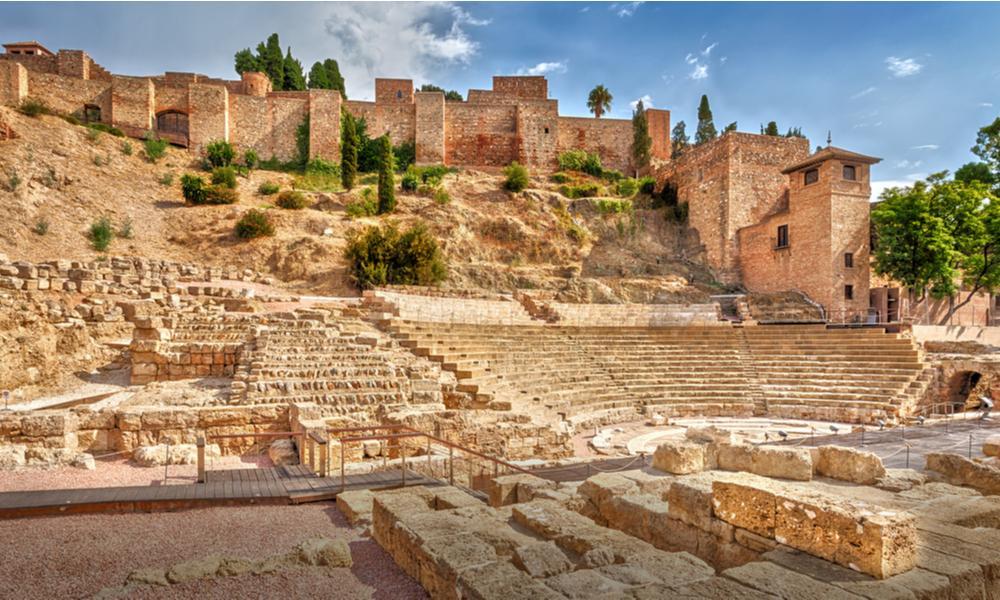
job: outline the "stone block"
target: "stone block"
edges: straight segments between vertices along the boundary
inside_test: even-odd
[[[946,453],[931,453],[926,455],[926,469],[938,473],[951,485],[967,486],[977,490],[986,495],[1000,495],[1000,469],[970,460],[958,454]]]
[[[872,485],[886,476],[886,471],[880,458],[873,453],[841,446],[826,445],[818,448],[818,459],[814,465],[815,475],[866,485]]]
[[[574,565],[558,547],[551,541],[533,543],[516,548],[512,557],[513,564],[535,578],[547,578],[573,570]]]
[[[794,448],[790,447],[761,445],[753,448],[751,455],[751,472],[761,476],[802,481],[811,481],[813,471],[811,454],[807,448]]]
[[[337,495],[336,504],[338,509],[345,517],[351,525],[370,523],[372,519],[374,493],[370,490],[354,490],[341,493]]]
[[[705,470],[706,446],[702,444],[678,441],[670,441],[659,445],[654,453],[653,466],[662,471],[673,474],[687,474],[699,472]]]
[[[530,499],[532,489],[555,489],[557,486],[555,482],[545,480],[533,475],[520,473],[512,475],[506,475],[489,480],[487,490],[490,506],[497,507],[513,504]],[[523,486],[525,491],[518,491]]]
[[[1000,456],[1000,435],[992,435],[986,439],[982,446],[982,450],[985,455],[989,457],[996,457]]]

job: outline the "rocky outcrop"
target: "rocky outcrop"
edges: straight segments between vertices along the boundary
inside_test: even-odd
[[[1000,495],[1000,468],[980,463],[954,453],[931,453],[926,456],[926,469],[937,473],[947,482],[953,485],[971,487],[986,495]]]

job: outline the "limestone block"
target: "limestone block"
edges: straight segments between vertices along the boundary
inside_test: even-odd
[[[716,460],[719,469],[730,471],[736,471],[751,472],[752,466],[752,454],[753,446],[741,443],[735,444],[722,443],[717,446]]]
[[[713,518],[712,499],[712,484],[713,478],[707,474],[695,474],[677,478],[666,495],[670,516],[683,522],[707,531]]]
[[[434,506],[435,510],[445,510],[466,507],[480,507],[484,506],[483,502],[467,493],[455,487],[445,487],[433,490],[434,501]]]
[[[457,581],[457,588],[459,597],[471,600],[485,600],[495,598],[529,598],[541,600],[565,600],[565,597],[539,582],[507,561],[497,561],[478,566],[474,566],[462,571]]]
[[[989,457],[996,457],[1000,456],[1000,435],[992,435],[986,439],[982,446],[982,450],[985,455]]]
[[[331,539],[323,537],[316,537],[303,542],[297,547],[300,562],[313,566],[342,567],[351,567],[353,563],[350,549],[345,539]]]
[[[578,494],[587,499],[599,510],[609,502],[614,497],[638,491],[638,486],[634,481],[616,473],[600,473],[585,480],[577,489]]]
[[[548,586],[568,598],[578,599],[587,598],[613,598],[622,597],[629,586],[614,580],[592,569],[584,569],[562,574],[545,580]]]
[[[724,571],[722,575],[741,584],[762,592],[776,594],[782,598],[801,600],[858,600],[858,597],[842,589],[768,561],[758,561]]]
[[[8,470],[26,466],[26,446],[18,444],[0,444],[0,470]]]
[[[826,445],[818,448],[818,459],[814,465],[815,475],[866,485],[872,485],[886,476],[886,471],[880,458],[873,453],[841,446]]]
[[[132,460],[142,466],[161,466],[167,464],[181,465],[186,464],[197,464],[197,447],[193,444],[185,444],[169,445],[169,452],[166,444],[148,446],[140,446],[133,451]],[[221,457],[221,452],[218,444],[207,444],[205,448],[205,457]]]
[[[739,528],[745,529],[766,538],[774,538],[776,503],[775,491],[777,482],[767,483],[752,476],[745,476],[738,479],[718,480],[712,482],[712,509],[715,516]]]
[[[222,564],[222,558],[219,556],[210,556],[204,558],[194,559],[177,564],[170,568],[166,575],[167,580],[172,583],[176,584],[203,578],[215,575]]]
[[[967,486],[977,490],[986,495],[1000,495],[1000,469],[970,460],[958,454],[946,453],[931,453],[926,456],[926,469],[938,473],[949,483],[953,485]]]
[[[809,449],[762,445],[754,447],[751,456],[751,471],[757,475],[802,481],[808,481],[812,479],[812,459]]]
[[[685,438],[693,442],[700,443],[735,444],[734,434],[730,431],[712,426],[704,426],[702,427],[690,427],[685,430]]]
[[[551,541],[533,543],[516,548],[512,557],[513,564],[535,578],[547,578],[573,570],[574,565],[558,547]]]
[[[538,489],[556,489],[557,483],[545,480],[533,475],[518,473],[518,474],[502,476],[489,480],[487,490],[490,506],[497,507],[521,502],[523,498],[530,500],[533,495],[531,490]],[[524,491],[520,491],[523,486]]]
[[[706,453],[704,445],[689,442],[671,441],[659,445],[654,453],[653,466],[659,470],[674,474],[686,474],[699,472],[704,470]]]

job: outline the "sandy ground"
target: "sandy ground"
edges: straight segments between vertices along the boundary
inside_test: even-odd
[[[130,572],[139,568],[172,566],[177,563],[214,554],[255,559],[286,552],[314,535],[348,540],[354,563],[353,568],[288,570],[265,576],[249,575],[203,580],[165,587],[146,587],[132,591],[128,598],[365,598],[402,600],[427,597],[417,583],[405,575],[376,543],[349,526],[331,502],[295,506],[216,508],[171,513],[68,516],[0,521],[0,598],[88,598],[105,587],[121,586]]]

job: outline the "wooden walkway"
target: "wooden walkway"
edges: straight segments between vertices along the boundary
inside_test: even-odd
[[[319,477],[302,465],[272,468],[208,471],[205,483],[9,492],[0,493],[0,518],[13,518],[67,514],[167,511],[202,507],[300,503],[333,499],[342,490],[340,477]],[[402,471],[397,468],[388,471],[347,476],[343,490],[372,489],[399,487],[402,483]],[[441,485],[438,481],[420,475],[407,468],[406,485]]]

